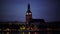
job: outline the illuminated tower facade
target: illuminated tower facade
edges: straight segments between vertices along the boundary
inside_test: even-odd
[[[26,14],[26,24],[29,24],[29,22],[32,18],[32,12],[30,10],[30,3],[28,3],[28,8]]]

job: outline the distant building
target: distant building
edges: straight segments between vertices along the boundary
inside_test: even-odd
[[[28,2],[28,8],[26,14],[26,24],[30,23],[29,22],[32,18],[32,12],[30,10],[30,4]]]
[[[26,26],[26,30],[30,31],[30,29],[33,33],[35,31],[36,34],[38,30],[38,34],[39,33],[39,29],[40,30],[38,26],[41,24],[44,24],[45,23],[44,19],[33,19],[32,16],[32,12],[30,10],[30,3],[28,3],[28,8],[26,14],[26,24],[25,22]]]

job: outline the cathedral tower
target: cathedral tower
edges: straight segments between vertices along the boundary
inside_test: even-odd
[[[28,8],[26,14],[26,24],[30,23],[29,22],[32,18],[32,12],[30,10],[30,4],[28,2]]]

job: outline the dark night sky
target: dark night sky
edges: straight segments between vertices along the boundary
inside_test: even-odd
[[[44,19],[46,21],[60,21],[60,11],[59,7],[60,9],[59,5],[60,6],[59,2],[60,2],[59,0],[28,0],[30,1],[26,0],[1,0],[1,3],[0,8],[1,6],[0,15],[0,21],[25,21],[25,14],[27,10],[27,5],[29,1],[30,3],[31,9],[32,15],[33,13],[33,18],[38,19]]]

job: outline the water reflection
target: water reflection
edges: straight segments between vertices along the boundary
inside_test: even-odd
[[[18,32],[14,31],[16,32],[0,32],[0,34],[37,34],[37,32],[21,32],[23,31]]]

